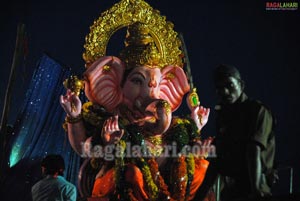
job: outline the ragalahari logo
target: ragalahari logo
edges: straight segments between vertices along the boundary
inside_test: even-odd
[[[298,2],[266,2],[266,10],[280,10],[293,11],[298,10]]]

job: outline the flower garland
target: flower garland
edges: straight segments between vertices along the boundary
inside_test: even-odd
[[[151,173],[150,168],[146,161],[142,158],[141,157],[141,161],[142,165],[141,168],[140,168],[143,174],[144,180],[145,178],[145,183],[147,186],[148,191],[150,198],[150,200],[157,200],[158,196],[159,189],[155,182],[154,183],[153,177]]]
[[[195,165],[194,156],[191,154],[186,157],[182,155],[174,159],[170,177],[170,182],[172,185],[172,189],[169,189],[162,175],[160,175],[159,168],[155,158],[151,158],[147,159],[143,158],[126,158],[126,142],[130,142],[134,145],[143,145],[145,138],[140,127],[133,125],[128,125],[125,119],[119,118],[119,123],[120,129],[124,129],[125,133],[117,145],[120,157],[115,158],[115,173],[116,191],[113,197],[117,200],[128,200],[137,201],[131,188],[125,180],[126,163],[134,163],[141,171],[145,180],[146,190],[150,200],[169,200],[173,201],[178,200],[184,200],[188,198],[191,182],[192,184]],[[197,128],[190,119],[183,119],[175,117],[167,133],[164,134],[163,141],[167,144],[171,144],[172,142],[176,142],[178,146],[177,152],[180,153],[181,149],[198,137]],[[87,128],[88,135],[93,136],[93,140],[92,144],[102,144],[102,141],[99,137],[98,131],[102,126],[105,120],[110,114],[104,111],[101,107],[96,107],[98,106],[89,102],[84,105],[82,113],[83,113],[84,124]]]
[[[121,139],[117,144],[117,146],[120,152],[119,158],[118,156],[115,160],[115,178],[114,178],[116,186],[116,192],[114,196],[116,199],[117,197],[119,201],[121,196],[123,198],[125,198],[127,196],[125,191],[120,190],[125,186],[121,186],[125,183],[125,179],[123,176],[125,173],[124,167],[125,167],[124,159],[125,155],[126,143],[125,141]],[[132,200],[131,198],[130,200]]]
[[[134,145],[138,145],[142,146],[145,138],[140,127],[133,125],[128,125],[125,120],[120,118],[119,121],[120,128],[125,130],[125,133],[117,145],[121,153],[119,157],[115,159],[115,173],[116,191],[113,197],[117,200],[129,200],[136,201],[133,191],[126,183],[125,176],[126,163],[133,163],[141,170],[144,178],[147,192],[149,196],[150,200],[169,200],[173,201],[178,200],[185,200],[188,198],[195,168],[195,162],[194,157],[191,153],[185,157],[182,155],[173,160],[170,178],[170,184],[173,184],[172,189],[169,189],[162,176],[159,172],[159,167],[154,157],[147,160],[143,158],[138,158],[132,159],[126,158],[126,142],[130,142]],[[175,116],[167,133],[164,134],[163,141],[170,145],[172,142],[176,142],[178,146],[178,153],[186,145],[192,143],[194,140],[199,138],[199,133],[197,133],[197,127],[194,125],[192,120],[177,118]],[[98,127],[90,131],[96,131],[100,127],[101,127],[108,114],[97,107],[97,112],[91,112],[96,107],[89,103],[84,108],[83,114],[84,120],[92,126]],[[97,114],[102,113],[99,117]]]
[[[150,200],[169,200],[173,201],[178,200],[185,200],[188,198],[190,191],[190,187],[193,180],[193,176],[195,169],[195,162],[193,154],[189,153],[188,156],[179,155],[172,164],[172,167],[170,181],[173,184],[172,189],[169,189],[162,176],[159,172],[159,168],[155,158],[151,158],[146,161],[144,158],[131,159],[131,162],[135,164],[142,172],[145,182],[147,192]],[[193,132],[190,131],[194,130],[189,120],[179,119],[175,119],[168,133],[175,135],[179,133],[180,135],[171,139],[182,146],[185,145],[194,140]],[[123,185],[117,188],[119,192],[119,197],[127,198],[133,201],[137,200],[134,195],[132,189],[128,187],[124,187],[124,182],[126,183],[124,178],[124,164],[125,166],[124,157],[120,157],[115,162],[116,177],[115,179],[117,185]],[[141,145],[144,139],[144,137],[139,128],[135,126],[129,126],[125,135],[122,138],[118,144],[123,148],[121,148],[125,154],[126,145],[126,141],[131,141],[132,143]],[[170,138],[164,138],[167,142],[171,140]]]
[[[168,191],[168,187],[165,182],[163,178],[160,174],[159,172],[159,168],[157,163],[155,159],[153,158],[152,158],[148,160],[148,164],[149,164],[152,177],[152,178],[156,178],[154,179],[160,191],[159,193],[160,193],[158,198],[160,199],[158,200],[165,200],[165,199],[173,201],[174,200],[171,196],[170,192]]]
[[[187,199],[190,193],[190,187],[192,183],[194,177],[195,167],[195,162],[194,155],[192,153],[188,153],[190,154],[186,157],[187,169],[188,178],[186,190],[186,197]]]
[[[176,200],[184,200],[185,198],[186,187],[187,181],[187,169],[186,165],[185,158],[184,156],[179,156],[173,165],[171,175],[172,175],[171,179],[172,179],[170,183],[174,184],[173,185],[173,190],[172,188],[173,194],[173,198]]]

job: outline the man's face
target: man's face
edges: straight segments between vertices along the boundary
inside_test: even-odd
[[[235,103],[240,96],[243,90],[242,82],[238,79],[234,77],[228,76],[224,76],[223,78],[216,80],[215,81],[216,88],[216,92],[221,103],[226,104],[231,104]]]

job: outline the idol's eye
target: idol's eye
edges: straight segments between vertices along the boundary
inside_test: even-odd
[[[143,81],[141,78],[137,77],[133,77],[133,79],[132,77],[130,81],[134,84],[138,85],[142,85]]]

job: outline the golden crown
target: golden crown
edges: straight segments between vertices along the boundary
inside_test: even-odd
[[[167,65],[173,65],[183,67],[181,46],[181,42],[173,28],[173,23],[166,21],[166,17],[161,15],[159,11],[152,8],[149,4],[142,0],[121,0],[120,2],[115,4],[109,9],[103,12],[100,17],[96,20],[90,28],[90,33],[86,36],[84,45],[85,51],[82,55],[87,67],[100,57],[106,55],[106,48],[110,38],[116,31],[124,27],[128,27],[125,43],[125,49],[121,51],[120,56],[123,61],[129,66],[144,65],[156,66],[162,68]]]

